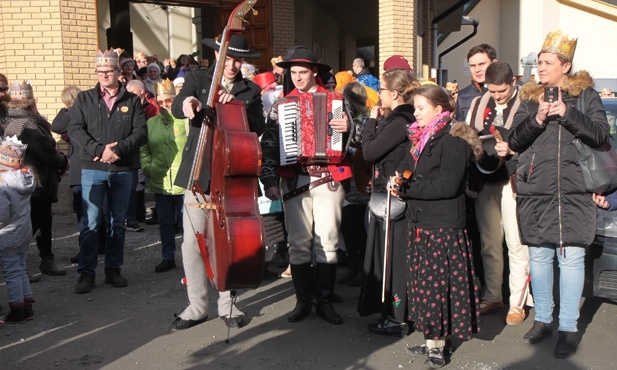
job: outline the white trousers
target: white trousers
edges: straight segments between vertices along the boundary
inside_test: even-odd
[[[311,263],[314,249],[316,263],[333,264],[337,262],[336,250],[343,241],[340,229],[343,202],[345,193],[342,185],[337,182],[334,189],[331,183],[321,185],[294,197],[284,202],[285,222],[288,233],[290,264],[304,264]],[[311,177],[307,175],[299,175],[295,189],[318,179],[320,177]],[[290,191],[287,179],[282,179],[283,194]]]
[[[503,255],[503,240],[505,235],[508,252],[510,273],[509,277],[510,299],[510,306],[522,307],[523,305],[534,306],[529,290],[528,278],[529,274],[529,251],[527,246],[521,243],[516,214],[516,201],[509,181],[505,180],[501,182],[485,183],[475,200],[476,217],[481,239],[481,255],[484,267],[485,289],[482,299],[491,302],[503,301],[501,286],[503,281],[504,260]]]
[[[183,216],[183,227],[184,231],[181,249],[182,253],[182,257],[186,280],[189,304],[178,316],[185,320],[199,320],[205,317],[209,314],[208,307],[208,280],[203,260],[199,248],[195,234],[195,232],[199,232],[204,233],[206,224],[206,214],[203,209],[196,207],[185,205]],[[224,292],[219,292],[218,307],[218,316],[229,316],[232,308],[232,301],[229,290]],[[190,190],[186,190],[184,200],[186,204],[197,203],[197,199]],[[235,317],[244,315],[234,304],[231,317]],[[205,201],[200,199],[201,203]]]

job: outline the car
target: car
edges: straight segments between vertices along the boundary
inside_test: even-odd
[[[587,251],[586,256],[586,292],[585,296],[591,296],[609,299],[613,301],[617,301],[617,211],[610,212],[603,210],[599,210],[596,231],[596,235],[594,241]],[[610,128],[610,142],[614,150],[617,150],[617,132],[616,128],[617,108],[617,97],[602,97],[602,102],[606,111],[608,121]]]

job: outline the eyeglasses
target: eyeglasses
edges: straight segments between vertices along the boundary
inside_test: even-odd
[[[383,91],[390,91],[392,90],[385,88],[381,88],[381,86],[378,90],[379,94],[380,93]]]
[[[7,92],[9,89],[9,87],[0,87],[0,92]]]
[[[162,107],[162,106],[167,105],[173,104],[172,103],[173,100],[170,98],[162,100],[157,100],[158,105]]]
[[[107,76],[111,75],[116,71],[114,70],[96,70],[97,75],[100,76]]]

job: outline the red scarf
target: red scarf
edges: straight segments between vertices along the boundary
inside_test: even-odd
[[[415,121],[408,129],[408,136],[412,146],[410,152],[416,163],[417,163],[418,159],[430,137],[432,136],[450,122],[450,117],[451,113],[448,111],[444,111],[430,122],[427,126],[421,127]]]

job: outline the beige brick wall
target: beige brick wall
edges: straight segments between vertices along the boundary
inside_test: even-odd
[[[407,58],[412,66],[416,65],[416,34],[415,30],[417,23],[417,13],[415,5],[416,0],[379,0],[379,62],[380,74],[383,73],[383,64],[388,57],[395,54],[402,55]]]
[[[39,111],[51,121],[63,105],[60,99],[60,93],[64,86],[72,84],[84,89],[91,87],[96,83],[96,77],[93,72],[95,55],[98,48],[97,41],[97,27],[96,0],[73,0],[69,1],[55,0],[1,0],[0,5],[0,72],[5,73],[10,81],[21,80],[29,80],[32,84]]]
[[[288,48],[295,45],[294,7],[294,0],[272,0],[272,6],[273,48],[273,56],[283,55]]]

